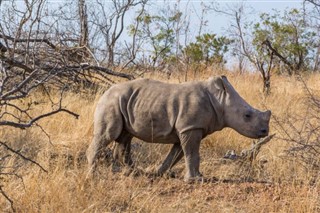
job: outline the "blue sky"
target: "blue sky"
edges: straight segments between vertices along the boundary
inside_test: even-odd
[[[239,5],[242,1],[249,8],[248,12],[253,10],[256,12],[247,16],[253,20],[258,20],[260,13],[265,12],[272,12],[273,9],[277,9],[281,12],[289,8],[302,8],[303,0],[240,0],[214,0],[216,1],[208,0],[150,0],[149,2],[151,10],[156,11],[160,8],[170,5],[172,8],[178,1],[180,4],[180,10],[183,12],[189,11],[191,18],[191,23],[194,27],[195,31],[197,31],[196,28],[199,28],[199,17],[201,14],[201,7],[202,3],[206,4],[210,4],[214,3],[219,5],[220,8],[228,8],[226,7],[234,8],[235,5]],[[230,19],[222,14],[211,12],[206,15],[206,18],[209,26],[205,27],[205,31],[209,33],[223,34],[224,30],[230,25]],[[64,4],[65,2],[69,2],[72,0],[47,0],[47,2],[53,6]],[[126,20],[127,20],[129,24],[136,14],[133,11],[127,14]],[[19,4],[24,5],[23,0],[14,0]],[[104,0],[107,6],[108,3],[112,4],[112,0]],[[95,2],[95,0],[86,0],[88,4],[89,2]],[[4,0],[4,2],[8,1],[9,0]],[[191,34],[194,33],[196,32],[190,32]]]
[[[184,12],[187,5],[189,7],[193,22],[194,25],[197,26],[199,22],[199,18],[202,3],[209,4],[215,3],[219,5],[219,8],[233,8],[243,2],[248,10],[248,11],[253,12],[246,16],[250,19],[258,21],[259,14],[264,12],[269,13],[273,13],[275,9],[281,12],[287,9],[294,8],[302,8],[303,0],[246,0],[242,1],[230,0],[218,0],[214,1],[204,0],[180,0],[180,9]],[[222,34],[225,30],[230,24],[230,19],[222,14],[211,11],[206,16],[208,23],[206,29],[209,33],[213,33]],[[163,6],[165,0],[152,0],[153,5],[153,9],[157,11],[157,5]],[[166,3],[174,5],[178,0],[166,0]]]

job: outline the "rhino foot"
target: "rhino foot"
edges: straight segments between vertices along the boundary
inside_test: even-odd
[[[134,177],[138,177],[143,175],[146,173],[140,168],[128,168],[127,172],[126,170],[124,174],[124,175]]]
[[[120,163],[116,162],[113,162],[111,169],[112,173],[117,173],[121,172],[121,167]]]
[[[176,172],[170,170],[166,173],[166,177],[171,178],[176,178],[177,176]]]
[[[170,170],[166,172],[159,171],[159,169],[153,170],[155,169],[147,169],[145,173],[146,176],[150,178],[164,177],[169,179],[172,178],[176,178],[177,176],[176,172],[175,172],[171,170]]]
[[[186,183],[204,183],[206,179],[205,179],[201,173],[196,174],[198,175],[191,177],[193,176],[185,175],[184,180]]]

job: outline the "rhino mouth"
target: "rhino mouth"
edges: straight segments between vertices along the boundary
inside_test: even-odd
[[[260,135],[261,134],[257,135],[257,137],[258,139],[263,138],[267,136],[268,136],[268,134]]]
[[[269,132],[269,130],[267,129],[263,129],[259,130],[259,132],[257,134],[257,138],[262,138],[268,136]]]

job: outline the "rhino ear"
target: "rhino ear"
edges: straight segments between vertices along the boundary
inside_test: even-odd
[[[215,77],[214,80],[214,86],[219,90],[227,91],[226,90],[226,85],[225,81],[226,81],[228,82],[225,76],[218,76],[220,77]]]
[[[224,91],[228,92],[229,93],[234,91],[234,88],[233,87],[228,80],[226,76],[222,75],[221,78],[222,83],[223,85]]]
[[[221,75],[223,76],[212,77],[209,79],[211,91],[214,93],[216,92],[214,91],[223,91],[227,93],[232,92],[233,90],[233,88],[229,82],[227,78],[228,77]]]

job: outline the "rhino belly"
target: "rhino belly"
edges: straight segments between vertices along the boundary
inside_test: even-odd
[[[133,135],[137,138],[139,138],[139,139],[149,143],[154,143],[171,144],[178,143],[179,141],[179,139],[177,135],[176,134],[172,134],[164,136],[154,136],[148,135],[136,134],[138,135]]]
[[[176,143],[180,140],[179,139],[174,128],[167,119],[163,118],[164,119],[146,119],[146,117],[143,117],[143,119],[139,119],[139,117],[135,117],[134,121],[125,123],[125,127],[127,131],[135,137],[140,139],[146,142],[155,143],[165,143],[169,144]]]

